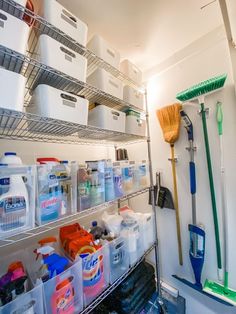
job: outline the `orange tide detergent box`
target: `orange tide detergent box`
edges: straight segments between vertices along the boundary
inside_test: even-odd
[[[88,299],[94,298],[96,296],[102,291],[105,285],[104,270],[104,251],[101,245],[98,245],[94,242],[93,235],[89,233],[85,230],[77,223],[72,225],[71,225],[60,228],[60,239],[63,247],[67,254],[74,260],[79,256],[82,260],[83,281],[83,285],[84,293]]]

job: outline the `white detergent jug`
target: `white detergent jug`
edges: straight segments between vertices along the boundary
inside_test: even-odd
[[[5,152],[3,156],[0,158],[0,162],[1,164],[16,165],[22,165],[22,161],[20,157],[14,152]]]
[[[27,189],[25,184],[21,175],[18,175],[13,173],[7,178],[3,178],[5,181],[5,185],[8,185],[8,192],[0,194],[0,237],[5,237],[10,235],[16,232],[16,229],[20,231],[20,230],[25,228],[25,226],[29,224],[28,219],[29,221],[29,198]]]

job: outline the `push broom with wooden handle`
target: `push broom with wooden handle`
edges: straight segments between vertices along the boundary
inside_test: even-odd
[[[180,220],[178,200],[177,182],[176,175],[176,169],[174,149],[174,143],[178,140],[180,129],[181,119],[180,115],[180,111],[182,108],[181,104],[177,103],[170,105],[160,109],[156,112],[163,134],[165,141],[170,144],[171,150],[171,155],[172,173],[173,177],[174,199],[174,203],[176,211],[176,220],[177,236],[178,244],[179,264],[183,266],[182,246],[181,235],[180,224]]]

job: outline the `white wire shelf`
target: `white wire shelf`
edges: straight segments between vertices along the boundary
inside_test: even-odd
[[[94,213],[105,209],[117,203],[117,201],[123,202],[129,199],[145,193],[149,191],[149,187],[143,189],[133,193],[128,194],[121,198],[110,201],[74,214],[64,217],[53,222],[48,223],[41,226],[36,227],[30,230],[23,232],[0,241],[0,249],[5,248],[11,245],[17,244],[26,240],[26,239],[30,239],[39,236],[37,235],[42,235],[47,232],[52,231],[67,224],[73,223]]]
[[[154,243],[144,254],[131,268],[120,277],[102,293],[90,304],[79,314],[87,314],[89,313],[99,305],[115,288],[119,286],[119,284],[123,282],[134,270],[156,246],[158,244]]]
[[[23,55],[4,46],[0,45],[0,66],[8,70],[21,74],[26,77],[25,105],[27,106],[29,103],[32,95],[32,91],[40,84],[46,84],[61,90],[69,92],[84,97],[89,100],[90,103],[96,103],[108,106],[108,107],[123,111],[130,108],[139,111],[143,112],[138,108],[118,98],[104,92],[91,85],[87,84],[43,64],[30,57]]]
[[[76,144],[83,144],[109,145],[120,144],[124,143],[128,144],[145,141],[148,138],[135,135],[112,131],[107,130],[94,127],[77,124],[60,120],[43,117],[33,114],[0,108],[0,139],[22,140],[29,141]]]
[[[134,88],[143,89],[143,86],[138,86],[134,81],[114,67],[97,56],[92,52],[88,49],[77,42],[62,31],[49,23],[41,17],[35,14],[29,10],[18,4],[12,0],[0,0],[0,8],[6,12],[17,17],[21,17],[23,12],[27,15],[34,19],[34,23],[33,27],[34,33],[37,32],[37,34],[46,34],[60,42],[69,48],[83,55],[87,58],[88,62],[88,72],[90,73],[98,67],[105,69],[107,71],[127,85],[133,86]],[[35,44],[37,42],[31,41]]]

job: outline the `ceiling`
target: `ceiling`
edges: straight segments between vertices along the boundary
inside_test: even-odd
[[[88,24],[88,40],[95,32],[103,36],[112,46],[120,52],[122,58],[128,58],[139,67],[142,71],[146,71],[150,69],[163,61],[192,42],[211,31],[223,23],[218,2],[210,0],[138,0],[57,0],[81,19]],[[213,2],[202,9],[200,8],[209,3]]]

